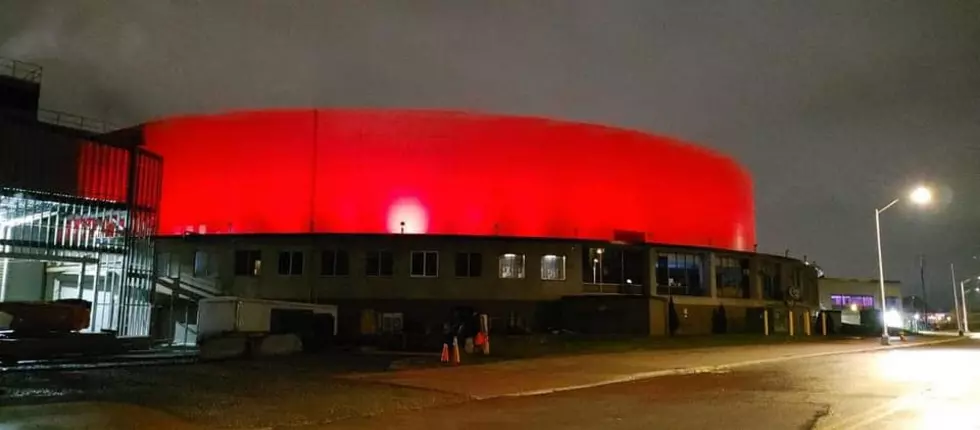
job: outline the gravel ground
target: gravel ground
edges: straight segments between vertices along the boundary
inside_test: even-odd
[[[0,405],[25,405],[56,402],[87,401],[105,401],[131,403],[161,410],[193,422],[210,426],[232,428],[278,427],[321,424],[354,417],[372,416],[386,412],[411,410],[465,401],[461,397],[443,393],[333,378],[340,372],[363,371],[381,371],[388,368],[391,358],[364,356],[320,355],[288,357],[276,359],[164,366],[134,367],[72,371],[21,372],[0,374]]]

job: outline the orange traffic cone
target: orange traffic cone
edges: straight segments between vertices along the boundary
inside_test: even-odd
[[[444,363],[448,363],[449,361],[449,348],[448,344],[444,343],[442,350],[441,357],[441,362]]]
[[[459,349],[458,340],[457,338],[454,338],[453,345],[453,365],[459,365],[460,363],[460,353]]]
[[[489,355],[489,337],[483,331],[479,331],[476,336],[474,343],[478,346],[484,355]]]

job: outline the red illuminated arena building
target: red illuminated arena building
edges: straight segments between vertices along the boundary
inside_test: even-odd
[[[762,331],[762,309],[772,308],[770,322],[788,322],[779,312],[816,305],[816,273],[802,261],[756,253],[751,179],[746,171],[727,156],[676,140],[618,128],[537,118],[436,111],[315,109],[260,111],[170,118],[116,131],[102,122],[39,109],[41,67],[0,59],[0,302],[79,300],[91,303],[89,330],[194,343],[199,299],[220,296],[331,304],[340,309],[334,326],[344,338],[421,345],[442,333],[442,325],[461,312],[488,313],[494,334],[563,329],[585,333],[666,334],[671,308],[676,311],[679,333]],[[265,324],[274,332],[304,330],[299,314],[280,313]]]
[[[754,253],[755,226],[751,179],[747,171],[727,156],[684,142],[625,129],[548,119],[438,111],[305,109],[243,112],[162,119],[128,131],[142,136],[144,148],[164,159],[157,246],[159,287],[187,299],[181,306],[158,310],[157,331],[172,332],[171,320],[183,327],[194,326],[193,311],[180,310],[198,298],[219,295],[338,304],[341,335],[413,342],[438,333],[454,311],[489,313],[495,333],[530,332],[554,328],[597,333],[664,334],[667,330],[667,302],[673,299],[681,333],[761,331],[763,308],[812,301],[817,275],[799,260]]]

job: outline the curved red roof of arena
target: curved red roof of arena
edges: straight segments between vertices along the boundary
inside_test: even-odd
[[[725,155],[677,140],[619,128],[539,118],[442,111],[384,110],[294,109],[178,117],[151,122],[143,126],[145,147],[164,158],[159,231],[163,236],[190,231],[207,234],[294,233],[412,233],[614,240],[626,236],[646,242],[750,250],[756,239],[751,177],[740,165]]]

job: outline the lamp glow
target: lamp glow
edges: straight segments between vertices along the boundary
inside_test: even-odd
[[[903,326],[901,314],[896,310],[893,309],[886,312],[884,317],[886,325],[891,328],[900,328]]]
[[[932,191],[928,188],[923,186],[919,186],[912,191],[910,195],[910,200],[914,203],[920,205],[929,204],[932,200]]]

